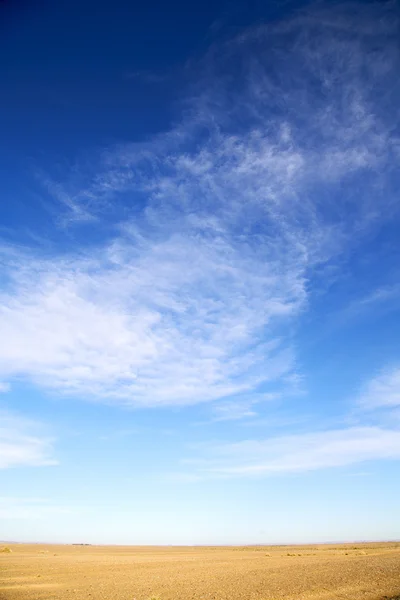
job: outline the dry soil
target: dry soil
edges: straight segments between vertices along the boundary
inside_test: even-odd
[[[400,596],[400,543],[263,547],[131,547],[5,544],[12,552],[0,552],[0,600],[147,600],[153,596],[163,600],[360,600],[381,600]]]

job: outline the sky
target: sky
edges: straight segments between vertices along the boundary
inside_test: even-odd
[[[0,534],[1,540],[112,544],[263,544],[399,539],[400,451],[400,199],[400,4],[396,2],[179,2],[146,2],[75,0],[65,3],[6,0],[0,4],[0,53],[2,85],[0,108]]]

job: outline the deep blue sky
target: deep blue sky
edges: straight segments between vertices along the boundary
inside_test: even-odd
[[[198,4],[181,2],[132,3],[121,0],[115,2],[73,1],[63,5],[43,0],[37,3],[5,1],[0,6],[1,37],[0,42],[0,55],[3,89],[0,101],[0,128],[5,142],[0,149],[0,173],[6,200],[1,207],[1,220],[4,226],[21,224],[21,213],[25,213],[27,207],[19,205],[19,198],[27,192],[24,181],[27,172],[38,164],[51,170],[93,149],[117,143],[143,139],[168,128],[173,120],[179,117],[179,105],[182,100],[182,89],[195,80],[195,73],[187,65],[188,61],[199,59],[216,39],[230,38],[246,26],[262,19],[275,18],[290,8],[291,3],[272,2],[266,7],[263,3],[203,2]],[[30,224],[36,215],[28,212],[26,221]]]
[[[2,25],[1,47],[3,82],[9,86],[3,98],[1,128],[6,131],[18,152],[23,148],[29,154],[39,151],[37,137],[41,140],[40,147],[48,147],[58,154],[61,143],[65,152],[74,153],[81,150],[80,136],[85,136],[88,145],[109,143],[149,135],[167,127],[171,116],[170,101],[180,97],[175,82],[193,77],[193,73],[182,73],[186,61],[200,57],[215,39],[233,35],[255,21],[278,16],[290,3],[271,2],[269,8],[262,3],[207,2],[197,3],[175,2],[132,3],[121,0],[110,2],[69,1],[66,6],[43,1],[31,7],[29,2],[4,2],[1,7]],[[135,75],[141,72],[167,79],[160,90],[145,80],[140,82]],[[137,112],[141,119],[132,118]]]
[[[1,2],[0,7],[0,52],[2,89],[0,105],[0,508],[2,537],[15,540],[110,543],[266,543],[398,538],[400,432],[399,205],[400,114],[400,10],[398,2],[136,3],[116,2]]]

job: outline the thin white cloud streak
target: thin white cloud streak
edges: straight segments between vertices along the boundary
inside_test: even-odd
[[[213,407],[213,414],[212,421],[233,421],[245,418],[251,417],[255,417],[257,414],[253,407],[253,403],[244,401],[242,402],[236,402],[232,401],[234,402],[221,403]]]
[[[140,406],[192,404],[255,391],[268,392],[271,381],[289,382],[297,368],[291,342],[294,319],[306,308],[313,269],[335,259],[394,212],[394,201],[390,189],[399,93],[395,83],[399,65],[395,19],[382,19],[374,30],[375,14],[359,5],[358,20],[345,21],[340,9],[303,17],[273,28],[253,30],[207,55],[201,67],[200,92],[195,88],[181,125],[145,144],[127,145],[108,150],[90,170],[94,175],[82,173],[63,186],[56,183],[56,196],[78,216],[91,211],[99,217],[99,206],[120,215],[119,235],[105,246],[64,258],[47,258],[3,248],[3,261],[8,282],[0,296],[0,337],[8,342],[0,350],[0,378],[21,377],[52,391]],[[132,213],[127,218],[128,194],[132,196]],[[375,94],[384,85],[385,98]]]
[[[393,408],[400,407],[400,367],[396,366],[397,367],[387,368],[369,381],[364,387],[358,400],[359,406],[365,410],[371,410],[383,408]]]
[[[52,440],[38,433],[38,425],[11,413],[2,411],[0,414],[0,469],[20,467],[48,466],[58,464],[53,456]]]
[[[352,427],[352,428],[282,436],[258,441],[252,440],[239,442],[234,444],[217,445],[207,448],[206,456],[192,461],[185,461],[192,463],[192,474],[202,478],[217,477],[268,476],[281,473],[296,473],[336,467],[343,467],[367,461],[400,458],[400,430],[386,429],[375,427]]]
[[[211,420],[216,422],[221,421],[233,421],[250,418],[258,417],[258,411],[261,405],[275,401],[281,396],[277,393],[271,392],[267,394],[251,394],[251,396],[246,398],[244,394],[238,399],[234,399],[212,405],[211,410],[212,415]]]
[[[398,427],[400,411],[400,368],[397,366],[385,369],[365,383],[359,395],[353,403],[357,408],[357,419],[361,424],[372,416],[382,422],[378,425],[360,425],[339,429],[331,429],[278,436],[271,436],[266,439],[246,440],[235,443],[218,443],[196,446],[200,457],[182,461],[193,466],[190,475],[197,481],[209,478],[242,477],[256,476],[263,477],[284,473],[304,472],[330,468],[338,468],[368,461],[400,459],[400,428]],[[230,412],[235,420],[235,410],[243,410],[243,416],[249,416],[251,404],[238,405],[227,403],[222,407],[222,418],[229,418]],[[268,427],[275,424],[262,419],[260,423]],[[299,421],[288,421],[288,425],[299,425]],[[185,472],[181,472],[182,481],[185,477]]]
[[[26,497],[27,498],[2,496],[0,499],[0,519],[8,520],[21,519],[33,520],[40,519],[46,519],[54,515],[56,516],[70,514],[74,512],[71,508],[53,504],[50,500],[38,498],[34,498]]]
[[[48,207],[53,214],[55,214],[58,225],[66,226],[79,223],[86,223],[96,219],[94,210],[91,205],[93,198],[86,196],[85,192],[69,191],[60,183],[52,179],[41,171],[37,171],[35,175],[37,179],[52,199],[56,200],[59,204],[55,209],[47,204]],[[99,209],[99,202],[95,208]],[[60,207],[65,209],[60,211]]]
[[[340,312],[337,320],[338,322],[343,321],[345,322],[351,319],[353,321],[366,316],[372,311],[373,311],[375,315],[379,312],[392,312],[399,310],[400,288],[400,284],[396,284],[378,287],[369,293],[351,302],[345,309]]]
[[[354,310],[354,311],[358,311],[364,308],[368,310],[370,308],[375,309],[376,305],[383,304],[397,300],[400,298],[400,284],[394,284],[396,285],[391,285],[379,287],[369,294],[359,299],[356,306],[354,306]],[[353,306],[349,308],[352,310]]]

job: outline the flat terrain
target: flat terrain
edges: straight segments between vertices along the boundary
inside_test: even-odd
[[[1,551],[4,546],[0,545],[0,600],[146,600],[153,596],[166,600],[276,600],[280,599],[301,600],[328,600],[347,599],[380,600],[400,596],[400,543],[361,544],[277,547],[139,547],[61,546],[44,545],[6,544],[11,551]]]

